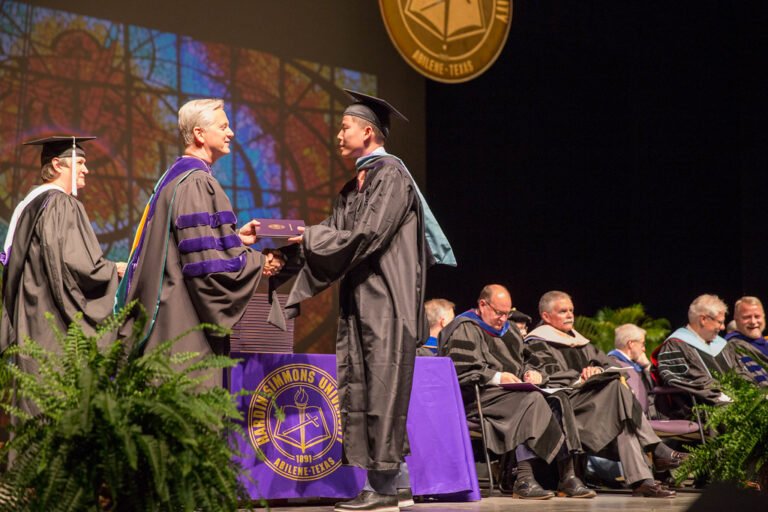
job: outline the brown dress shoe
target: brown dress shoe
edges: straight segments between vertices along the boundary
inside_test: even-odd
[[[673,498],[676,496],[676,492],[662,486],[659,482],[655,482],[652,484],[642,484],[634,489],[632,495],[638,497],[661,498]]]
[[[557,496],[561,497],[578,498],[593,498],[596,496],[596,492],[585,485],[579,478],[574,475],[559,483],[557,491]]]
[[[533,478],[517,478],[513,487],[513,498],[544,500],[554,497],[554,492],[542,488],[538,482]]]
[[[676,468],[680,466],[682,462],[686,460],[690,455],[687,453],[675,451],[673,450],[669,458],[665,457],[654,457],[654,467],[657,471],[661,472]]]

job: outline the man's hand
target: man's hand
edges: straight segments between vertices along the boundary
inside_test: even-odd
[[[501,375],[500,382],[501,384],[520,383],[521,381],[518,377],[513,374],[506,372],[502,372]]]
[[[603,372],[603,369],[599,367],[589,366],[583,369],[581,373],[581,381],[585,381],[591,377],[598,374]]]
[[[299,236],[292,237],[287,240],[290,243],[302,243],[303,239],[303,235],[299,235]],[[304,226],[300,226],[299,225],[298,230],[303,233],[305,231],[305,227]]]
[[[267,249],[263,253],[265,259],[265,263],[262,272],[264,276],[270,277],[278,274],[285,264],[285,257],[279,250]]]
[[[537,385],[541,383],[543,379],[541,373],[535,370],[529,370],[524,373],[523,382],[529,383]]]
[[[647,356],[643,351],[639,356],[635,362],[641,366],[641,367],[646,368],[650,365],[650,362]]]
[[[259,239],[258,234],[258,228],[260,224],[257,220],[253,219],[240,229],[238,233],[241,240],[244,245],[252,245],[256,243]]]
[[[117,273],[119,279],[122,279],[125,273],[127,266],[127,262],[115,262]]]

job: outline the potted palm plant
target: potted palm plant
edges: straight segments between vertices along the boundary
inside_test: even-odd
[[[671,331],[670,322],[664,318],[655,319],[648,316],[641,304],[635,304],[630,306],[614,309],[606,307],[599,310],[594,317],[584,316],[577,316],[574,325],[575,329],[591,341],[606,353],[614,349],[614,331],[616,327],[629,323],[637,325],[646,331],[647,351],[651,352],[662,343]]]

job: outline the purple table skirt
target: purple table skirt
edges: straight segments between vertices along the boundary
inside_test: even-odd
[[[341,436],[335,378],[335,356],[318,354],[234,354],[244,361],[232,370],[231,386],[233,391],[248,390],[250,394],[239,398],[239,406],[244,416],[245,439],[237,435],[235,442],[245,471],[241,478],[252,499],[354,497],[364,485],[365,473],[362,469],[341,465]],[[449,358],[418,357],[416,363],[407,427],[412,453],[407,459],[414,495],[427,495],[449,501],[478,501],[480,496],[461,396],[453,364]],[[260,447],[263,457],[257,456],[256,446]]]

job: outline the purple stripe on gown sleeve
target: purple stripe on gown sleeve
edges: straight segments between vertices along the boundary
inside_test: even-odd
[[[178,229],[184,229],[192,227],[203,226],[207,225],[215,228],[225,224],[236,224],[237,219],[233,211],[222,211],[211,214],[208,212],[195,212],[195,213],[179,215],[176,220],[175,224]]]
[[[185,254],[214,249],[220,251],[224,251],[231,248],[241,246],[242,242],[237,234],[231,234],[220,238],[209,236],[186,239],[182,240],[178,245],[180,253]]]
[[[213,273],[224,272],[236,272],[241,270],[246,265],[246,254],[244,253],[237,257],[229,259],[216,259],[206,260],[198,262],[185,264],[182,269],[182,274],[186,277],[196,277]]]

